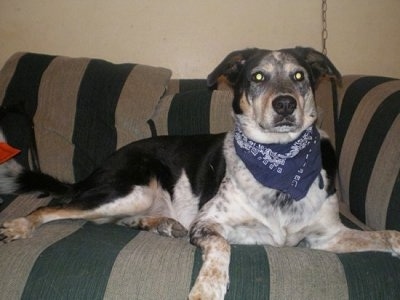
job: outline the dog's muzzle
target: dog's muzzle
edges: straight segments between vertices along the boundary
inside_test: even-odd
[[[272,102],[272,106],[276,113],[284,117],[291,115],[294,111],[296,109],[297,105],[296,99],[290,96],[284,95],[286,96],[280,96],[273,100]]]

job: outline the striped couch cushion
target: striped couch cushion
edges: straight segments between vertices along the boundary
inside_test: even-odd
[[[185,240],[168,238],[115,225],[96,225],[79,221],[60,221],[44,225],[37,230],[31,239],[21,240],[0,246],[0,271],[2,275],[0,282],[0,295],[7,295],[7,299],[185,299],[199,271],[201,264],[201,252]],[[336,254],[320,251],[301,248],[279,248],[257,245],[251,246],[233,245],[230,269],[230,288],[226,299],[398,299],[400,292],[400,260],[383,253]],[[21,196],[0,215],[0,223],[10,215],[19,215],[47,201],[26,196],[23,200]]]
[[[104,60],[84,58],[75,58],[27,53],[17,53],[8,60],[0,74],[0,102],[7,106],[21,101],[27,113],[34,118],[36,136],[42,170],[65,180],[83,179],[87,175],[114,150],[134,140],[140,139],[151,135],[146,120],[150,118],[154,108],[165,91],[171,75],[171,71],[163,68],[134,64],[113,64]]]

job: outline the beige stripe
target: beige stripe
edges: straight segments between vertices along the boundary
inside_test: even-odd
[[[399,135],[400,131],[400,114],[395,120],[387,134],[378,154],[368,186],[366,201],[366,221],[367,225],[374,229],[379,230],[385,229],[387,211],[392,191],[392,188],[396,182],[397,175],[400,168],[400,139]]]
[[[342,193],[344,201],[349,202],[349,190],[352,168],[360,143],[367,127],[378,106],[391,94],[399,89],[399,81],[390,81],[382,84],[372,89],[366,94],[357,108],[352,118],[342,146],[341,154],[339,164],[339,170],[342,188]]]
[[[212,94],[210,106],[210,124],[209,122],[210,129],[210,133],[217,133],[226,132],[234,128],[232,113],[232,104],[233,94],[229,91],[221,91],[215,90]]]
[[[20,299],[30,272],[39,255],[49,246],[78,230],[84,223],[84,221],[69,221],[65,220],[43,225],[34,232],[33,237],[28,239],[15,241],[11,243],[0,245],[0,269],[2,273],[2,277],[0,281],[0,290],[2,295],[7,295],[7,299]],[[49,202],[50,198],[44,198],[38,199],[33,195],[29,196],[21,196],[14,200],[0,215],[0,223],[13,218],[23,216],[40,206],[45,205]]]
[[[160,101],[158,106],[156,108],[154,114],[151,118],[154,121],[158,136],[163,135],[168,135],[168,117],[169,111],[174,95],[167,95],[169,96],[164,96]]]
[[[23,52],[18,52],[13,55],[8,59],[3,67],[0,71],[0,104],[3,102],[6,90],[13,76],[16,69],[18,63],[21,57],[27,53]]]
[[[81,81],[90,59],[84,58],[75,59],[64,57],[56,57],[50,64],[44,73],[42,77],[38,95],[39,99],[36,113],[34,117],[36,136],[41,167],[44,172],[51,174],[63,180],[72,181],[74,179],[72,162],[74,149],[72,139],[78,93]]]
[[[152,115],[157,104],[162,96],[165,92],[167,84],[171,75],[171,70],[142,65],[136,65],[128,77],[122,91],[117,105],[116,112],[117,144],[117,149],[133,141],[151,136],[151,132],[147,121]]]
[[[182,240],[162,237],[148,232],[140,232],[130,243],[126,245],[117,258],[111,272],[104,299],[138,299],[142,300],[167,299],[186,299],[190,289],[191,277],[193,265],[195,248],[186,241]]]
[[[171,79],[168,84],[167,90],[165,95],[172,95],[176,94],[180,92],[180,80],[178,79]]]
[[[25,195],[19,196],[10,203],[5,209],[0,212],[0,224],[6,221],[17,217],[21,217],[26,215],[38,208],[46,205],[50,202],[51,198],[49,197],[37,198],[37,194],[27,194]]]
[[[347,283],[343,267],[335,253],[299,248],[286,247],[280,248],[266,246],[266,250],[268,254],[270,269],[270,299],[305,299],[309,300],[314,299],[322,299],[326,300],[331,299],[348,299],[348,290]]]

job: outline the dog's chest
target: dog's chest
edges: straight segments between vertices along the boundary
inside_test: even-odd
[[[225,226],[226,237],[231,243],[254,244],[267,244],[280,246],[287,245],[294,246],[303,239],[310,221],[310,216],[315,215],[322,205],[326,195],[325,191],[320,188],[318,179],[313,183],[306,197],[299,201],[292,200],[276,190],[266,187],[257,181],[247,169],[227,140],[225,147],[225,155],[227,163],[226,179],[222,182],[220,192],[213,201],[215,205],[210,205],[210,213],[221,219],[220,223]]]

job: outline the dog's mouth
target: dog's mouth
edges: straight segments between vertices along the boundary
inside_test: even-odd
[[[292,120],[288,120],[286,117],[285,119],[280,121],[276,122],[274,127],[291,127],[296,126],[296,123]]]
[[[276,119],[275,117],[273,128],[279,132],[289,132],[294,130],[298,128],[298,123],[297,125],[296,118],[292,115],[288,116],[283,116],[285,117],[280,116],[276,116]]]
[[[273,132],[278,133],[285,133],[297,131],[299,127],[299,123],[298,125],[297,122],[295,122],[294,118],[285,118],[280,120],[276,120],[272,125],[266,126],[260,122],[259,125],[263,130],[273,133]]]

